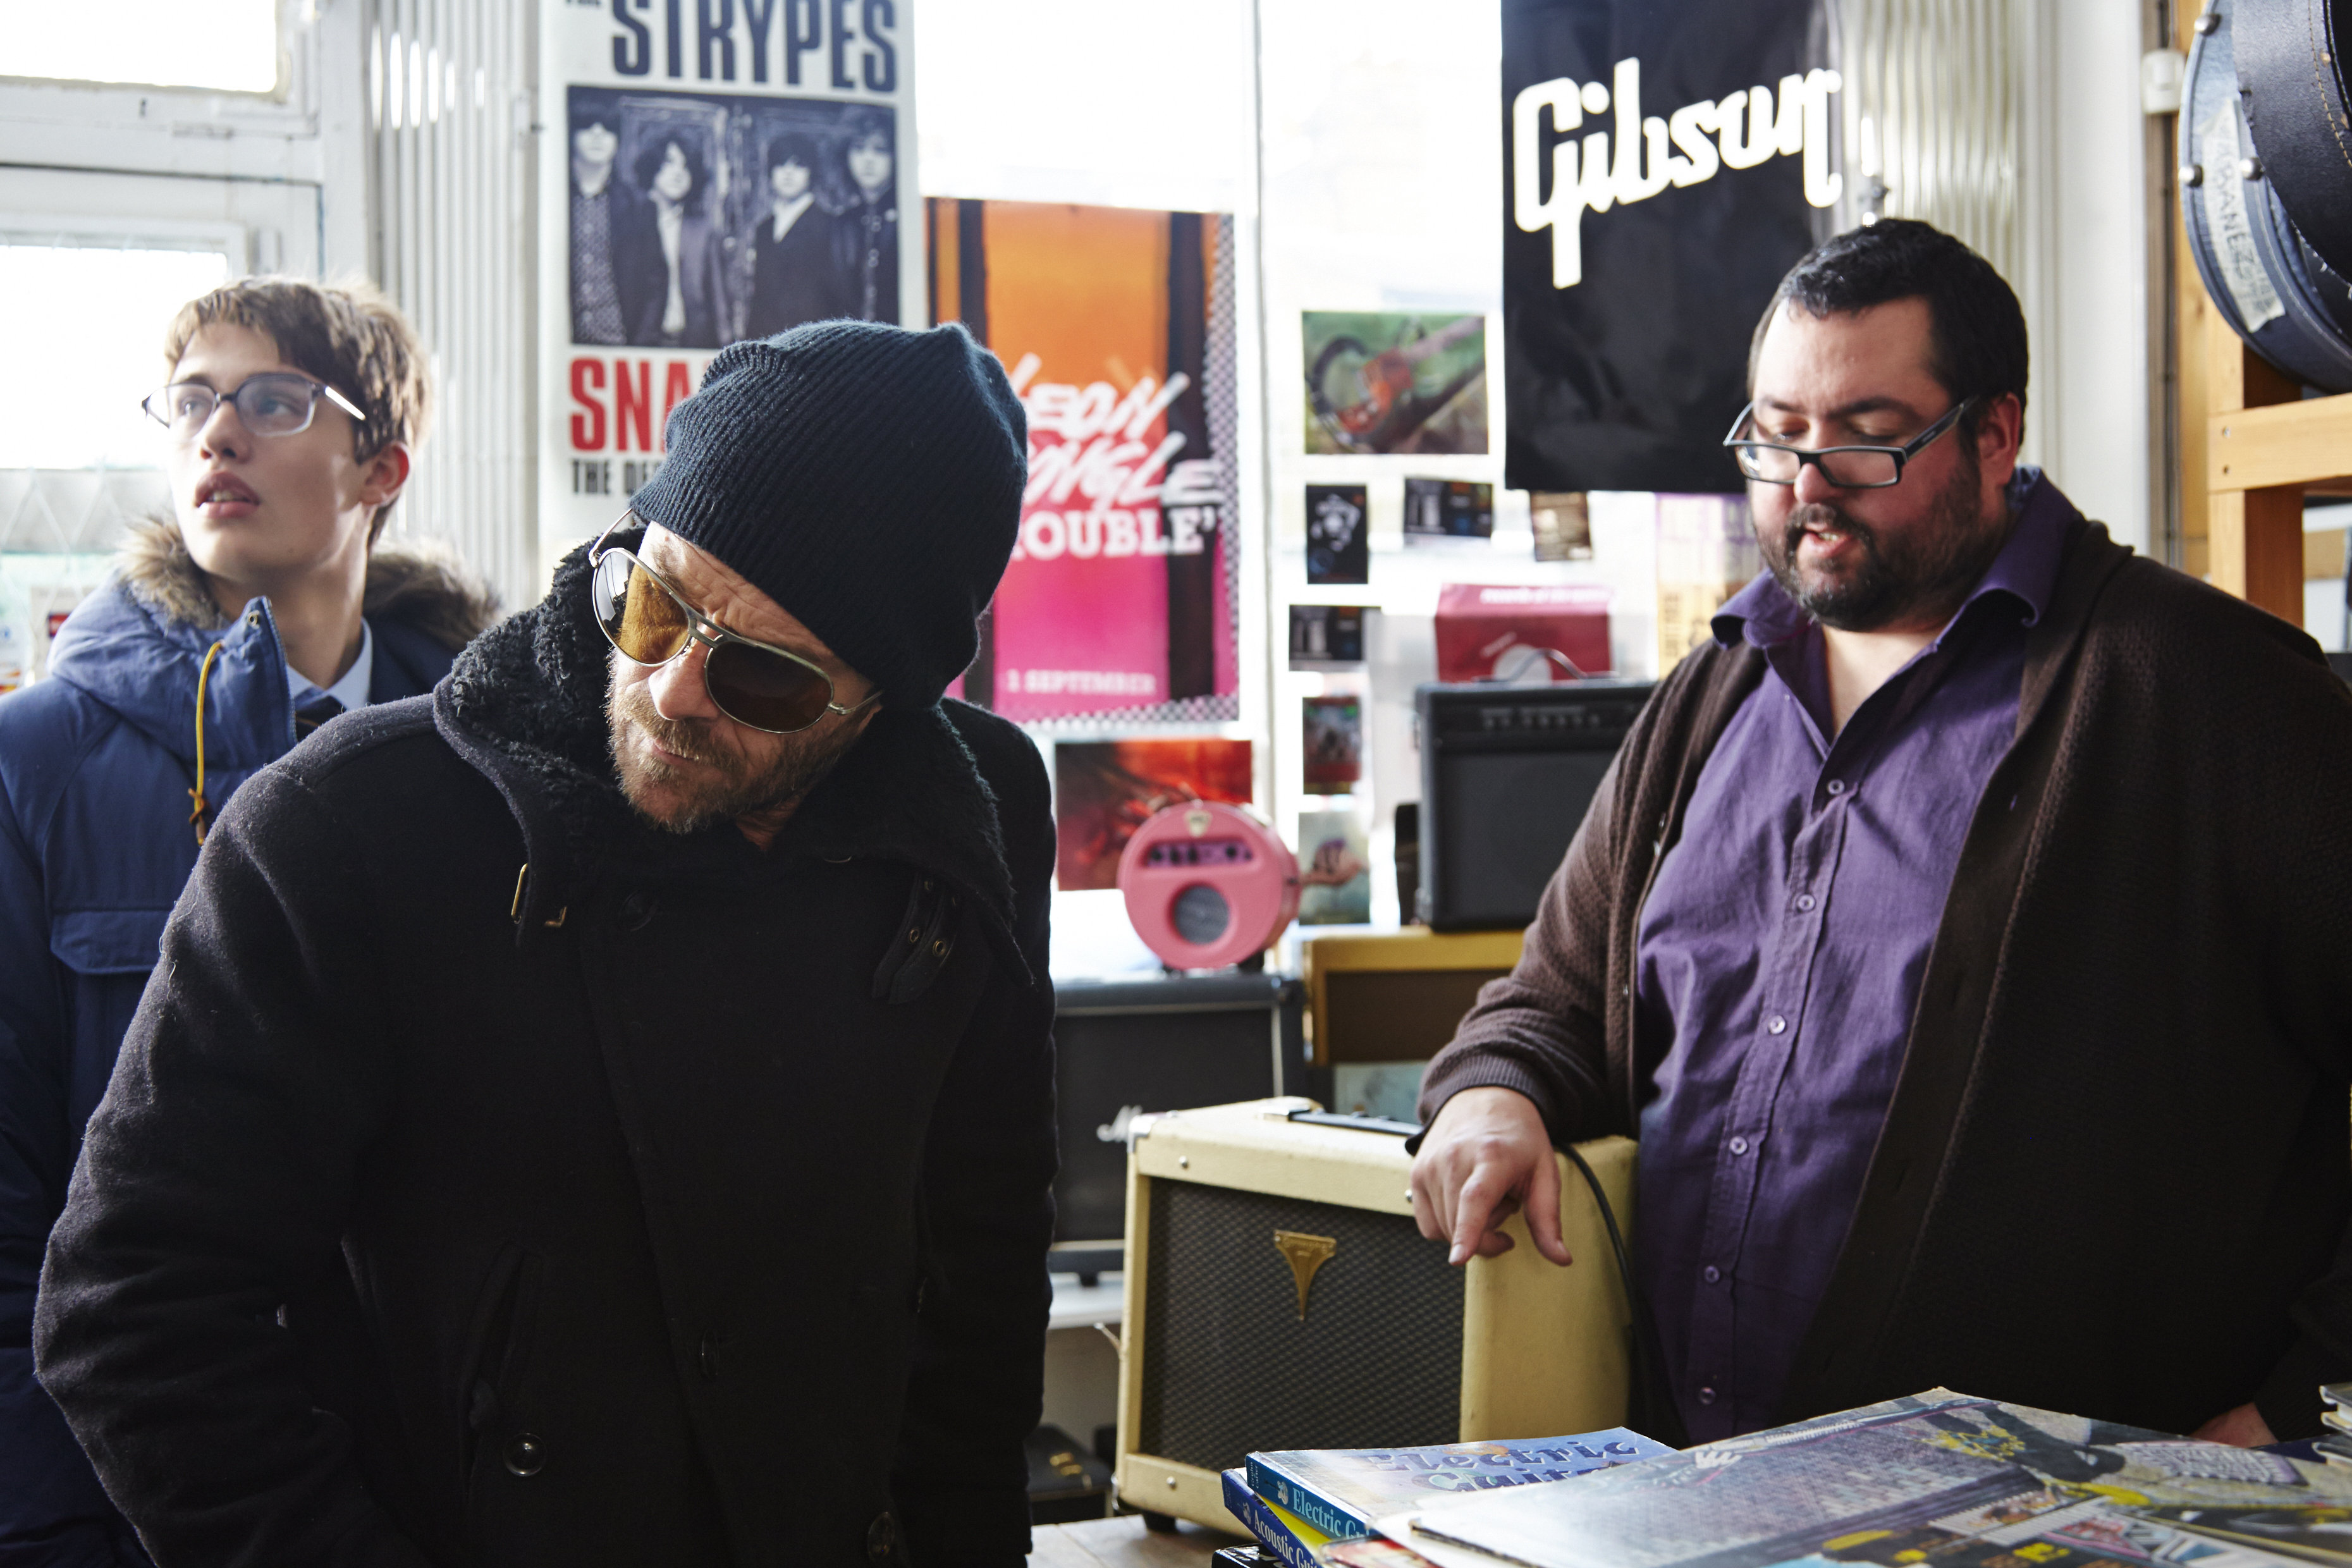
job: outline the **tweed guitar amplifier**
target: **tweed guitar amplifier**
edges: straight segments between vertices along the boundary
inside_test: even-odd
[[[1153,1117],[1134,1138],[1129,1160],[1127,1276],[1116,1473],[1126,1504],[1231,1531],[1241,1528],[1223,1506],[1220,1474],[1256,1449],[1400,1446],[1552,1436],[1622,1425],[1628,1403],[1630,1310],[1610,1238],[1582,1173],[1561,1159],[1564,1237],[1576,1263],[1563,1270],[1541,1259],[1516,1217],[1511,1252],[1452,1269],[1442,1247],[1419,1237],[1407,1194],[1411,1161],[1401,1135],[1290,1121],[1314,1102],[1286,1098]],[[1580,1145],[1622,1227],[1630,1222],[1634,1143],[1616,1137]]]

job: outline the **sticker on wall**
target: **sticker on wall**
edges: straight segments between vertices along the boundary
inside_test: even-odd
[[[1489,451],[1484,316],[1427,316],[1409,313],[1304,311],[1305,451],[1327,454],[1484,454]]]
[[[1114,889],[1120,858],[1136,828],[1162,808],[1192,798],[1246,805],[1252,796],[1252,744],[1247,740],[1203,739],[1146,739],[1054,744],[1057,887],[1066,891]]]
[[[1362,485],[1307,485],[1306,493],[1307,582],[1316,584],[1363,584],[1369,582],[1369,522],[1367,488]]]

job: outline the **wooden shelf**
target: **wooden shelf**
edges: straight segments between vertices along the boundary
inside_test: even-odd
[[[2210,492],[2277,487],[2335,487],[2352,481],[2352,395],[2341,395],[2208,415],[2207,487]]]
[[[2176,296],[2182,566],[2221,588],[2298,626],[2302,621],[2305,560],[2302,518],[2305,491],[2341,489],[2352,481],[2352,396],[2305,399],[2301,388],[2248,349],[2207,297],[2182,222],[2175,221],[2172,237]],[[2177,46],[2188,49],[2196,7],[2177,7]]]

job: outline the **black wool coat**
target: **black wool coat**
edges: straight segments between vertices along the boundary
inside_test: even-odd
[[[961,704],[881,715],[762,855],[730,826],[679,837],[640,825],[618,795],[604,742],[605,647],[586,614],[584,552],[574,552],[547,601],[478,640],[434,695],[344,717],[242,788],[205,847],[88,1141],[48,1254],[35,1329],[38,1369],[112,1494],[162,1563],[685,1565],[1017,1563],[1028,1547],[1023,1440],[1039,1417],[1055,1150],[1046,935],[1052,829],[1041,761],[1014,727]]]

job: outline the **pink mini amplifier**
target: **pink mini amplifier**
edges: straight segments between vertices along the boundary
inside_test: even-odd
[[[1221,968],[1264,951],[1297,914],[1300,889],[1296,857],[1274,831],[1244,809],[1221,803],[1194,801],[1166,807],[1149,818],[1131,837],[1122,856],[1117,879],[1132,924],[1147,946],[1170,966],[1181,969]]]

